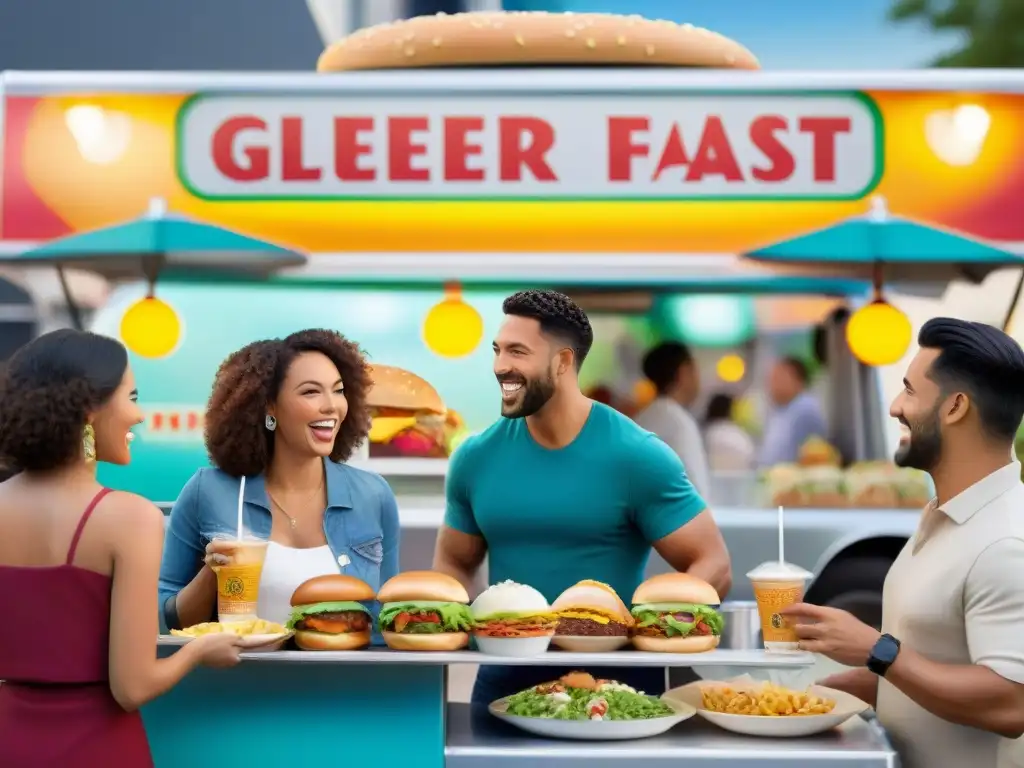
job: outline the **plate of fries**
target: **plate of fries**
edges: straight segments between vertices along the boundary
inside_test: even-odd
[[[798,737],[822,733],[838,726],[868,709],[868,704],[845,692],[819,686],[810,686],[804,690],[796,690],[766,682],[757,682],[745,676],[724,682],[700,681],[668,691],[663,697],[689,704],[695,707],[699,716],[728,731],[746,735],[773,737]]]
[[[207,622],[191,626],[181,630],[171,630],[171,634],[160,636],[162,641],[173,644],[184,644],[198,637],[210,634],[225,633],[236,634],[240,639],[240,645],[248,651],[259,652],[268,652],[280,650],[293,633],[280,624],[257,618],[235,622]]]

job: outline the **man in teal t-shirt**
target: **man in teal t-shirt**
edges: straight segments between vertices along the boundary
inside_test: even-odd
[[[671,566],[709,581],[723,598],[730,585],[730,563],[722,537],[676,454],[659,439],[623,415],[582,395],[577,376],[594,336],[587,315],[567,297],[551,290],[518,292],[503,303],[506,319],[494,343],[496,377],[500,386],[502,420],[467,441],[456,451],[448,468],[446,518],[438,537],[434,566],[470,585],[485,556],[489,556],[489,582],[509,580],[531,585],[552,602],[560,592],[583,578],[609,583],[627,604],[642,579],[652,545]],[[562,673],[554,668],[482,667],[473,693],[473,704],[483,704]],[[664,670],[589,670],[601,677],[621,680],[652,694],[664,689]]]

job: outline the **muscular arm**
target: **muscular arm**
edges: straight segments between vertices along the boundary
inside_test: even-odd
[[[723,538],[706,504],[690,482],[684,468],[677,455],[659,439],[650,434],[631,454],[630,498],[635,522],[656,551],[676,570],[691,574],[712,584],[723,600],[731,586],[731,563]]]
[[[653,547],[675,570],[687,573],[711,583],[723,601],[731,588],[731,561],[722,536],[709,510],[705,509],[689,522],[666,536],[654,542]]]
[[[474,591],[474,584],[477,574],[486,554],[487,546],[473,514],[468,484],[473,473],[471,467],[475,445],[472,437],[462,444],[451,458],[445,483],[446,503],[444,522],[438,532],[433,562],[434,569],[452,576],[460,581],[471,595]]]
[[[452,576],[461,582],[472,595],[477,574],[486,554],[486,543],[482,537],[468,534],[443,524],[438,533],[433,560],[433,569]]]

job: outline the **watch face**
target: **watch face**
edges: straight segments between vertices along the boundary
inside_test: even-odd
[[[877,660],[885,664],[892,664],[895,660],[899,650],[898,644],[891,637],[883,636],[876,645],[873,654]]]

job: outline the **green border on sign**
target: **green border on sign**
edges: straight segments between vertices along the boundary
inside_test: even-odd
[[[541,196],[450,196],[396,195],[366,197],[355,195],[213,195],[202,193],[191,183],[185,171],[182,148],[184,122],[190,110],[203,99],[254,98],[253,93],[226,91],[211,93],[197,93],[188,97],[178,110],[175,122],[175,169],[180,183],[195,198],[210,202],[399,202],[436,204],[475,202],[502,203],[592,203],[613,202],[624,203],[647,202],[845,202],[861,200],[873,191],[881,181],[885,167],[885,128],[882,113],[873,99],[863,91],[736,91],[679,89],[662,93],[638,95],[627,91],[567,91],[557,94],[558,98],[566,96],[608,96],[641,100],[665,96],[794,97],[811,99],[831,97],[841,97],[858,101],[868,109],[874,123],[875,157],[874,173],[864,189],[852,195],[768,195],[732,196],[728,195],[640,196],[592,196],[580,197],[551,195]],[[510,91],[497,94],[485,91],[457,93],[458,98],[471,99],[477,96],[552,98],[556,96],[528,91]],[[332,94],[306,94],[282,91],[260,94],[264,98],[300,97],[306,99],[329,99],[338,97]],[[397,91],[377,96],[366,96],[361,98],[423,97],[427,91]]]

